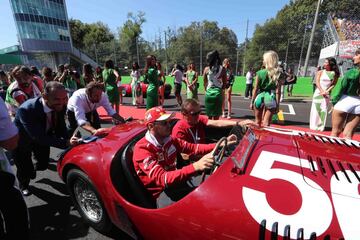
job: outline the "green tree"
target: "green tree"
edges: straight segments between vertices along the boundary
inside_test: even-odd
[[[204,21],[202,22],[193,22],[188,26],[179,28],[178,32],[172,31],[168,31],[168,48],[167,50],[169,59],[169,63],[174,63],[187,64],[192,60],[195,64],[197,69],[200,70],[200,47],[202,44],[202,58],[203,68],[206,64],[205,60],[207,53],[213,50],[218,50],[222,58],[228,57],[231,58],[233,67],[235,67],[237,44],[237,38],[235,34],[232,30],[225,27],[220,29],[217,22],[209,21]]]
[[[304,59],[306,53],[309,36],[313,23],[316,6],[318,0],[298,0],[296,1],[291,1],[280,10],[275,17],[268,20],[262,25],[257,25],[253,36],[250,42],[246,53],[246,57],[248,66],[253,66],[257,68],[261,67],[262,56],[265,50],[275,50],[279,55],[280,60],[285,61],[286,51],[288,48],[288,62],[298,62],[299,60],[303,38],[305,36],[305,46],[303,56]],[[344,0],[340,1],[334,0],[325,0],[320,7],[319,19],[317,24],[314,38],[314,42],[311,53],[311,58],[318,59],[322,45],[322,40],[324,33],[324,26],[328,13],[342,13],[346,12],[349,15],[357,16],[360,11],[360,5],[358,0]],[[304,36],[305,27],[307,30],[307,35]]]
[[[69,22],[71,35],[74,47],[75,47],[86,53],[91,58],[98,61],[99,64],[103,64],[107,58],[111,58],[114,51],[112,51],[113,47],[114,38],[114,34],[112,33],[107,25],[101,22],[91,23],[92,24],[82,23],[80,20],[72,19]]]
[[[74,47],[79,48],[77,49],[82,49],[85,47],[84,42],[84,36],[86,35],[87,31],[86,25],[79,20],[75,19],[71,19],[69,20],[70,32],[71,36]]]
[[[145,42],[140,37],[140,36],[142,32],[142,26],[146,21],[144,12],[139,11],[135,16],[131,11],[127,16],[128,20],[123,24],[123,26],[118,29],[119,33],[120,45],[122,52],[122,53],[127,56],[123,56],[127,59],[127,64],[130,65],[133,61],[137,60],[137,54],[138,50],[143,50],[141,49],[136,49],[142,46],[143,45],[138,43],[143,42]]]

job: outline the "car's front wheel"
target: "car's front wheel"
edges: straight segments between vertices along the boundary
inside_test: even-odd
[[[100,197],[94,186],[92,182],[86,174],[80,170],[76,169],[69,170],[67,177],[67,185],[71,196],[79,213],[80,213],[82,217],[89,225],[95,229],[100,232],[109,232],[112,227],[112,223],[111,223]]]

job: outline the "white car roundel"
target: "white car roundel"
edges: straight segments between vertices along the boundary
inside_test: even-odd
[[[359,185],[359,181],[353,181],[352,184],[344,184],[338,180],[335,174],[328,179],[330,191],[314,178],[303,174],[303,171],[313,171],[318,169],[318,165],[310,164],[308,159],[300,159],[296,157],[273,152],[264,149],[260,153],[252,169],[249,169],[249,176],[254,177],[261,187],[253,186],[244,186],[242,190],[243,201],[248,211],[254,220],[260,224],[264,220],[270,224],[266,224],[266,229],[272,231],[273,223],[277,223],[278,229],[285,229],[289,226],[291,239],[298,236],[298,230],[302,228],[304,239],[308,239],[314,234],[319,237],[326,232],[332,226],[338,226],[340,229],[345,239],[360,239],[360,230],[356,212],[360,214]],[[278,234],[284,237],[285,231],[279,230]]]

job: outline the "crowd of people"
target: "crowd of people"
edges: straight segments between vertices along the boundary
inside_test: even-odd
[[[341,40],[360,40],[360,21],[358,17],[359,16],[350,16],[346,14],[343,14],[345,13],[334,16],[333,17],[333,22],[339,34],[343,39]]]
[[[6,109],[0,109],[6,112],[13,120],[19,132],[19,143],[12,153],[17,170],[17,176],[22,193],[26,196],[30,194],[29,182],[36,177],[36,171],[47,169],[49,160],[50,146],[60,148],[76,145],[79,138],[79,132],[75,130],[80,127],[94,135],[100,137],[105,136],[108,132],[108,128],[101,128],[97,107],[103,106],[116,125],[125,121],[119,114],[119,108],[120,98],[117,83],[121,78],[112,61],[107,60],[102,71],[97,68],[95,72],[90,64],[84,64],[81,75],[68,64],[58,66],[58,70],[55,74],[49,67],[42,68],[42,77],[36,67],[17,66],[10,70],[10,74],[1,71],[1,101],[5,101]],[[32,160],[32,154],[36,162],[34,166]]]
[[[250,100],[249,108],[254,111],[255,121],[247,120],[241,121],[219,120],[221,116],[231,118],[231,95],[235,78],[230,67],[230,61],[227,57],[222,61],[218,51],[214,50],[206,55],[207,65],[202,73],[205,92],[204,104],[206,116],[201,115],[201,105],[198,98],[199,74],[196,70],[194,63],[190,63],[185,71],[181,65],[176,64],[170,75],[174,77],[174,90],[177,103],[181,108],[182,118],[172,129],[169,122],[175,114],[169,114],[161,107],[164,103],[164,91],[166,79],[160,63],[153,55],[147,56],[143,73],[138,63],[133,62],[131,74],[132,104],[138,106],[144,105],[141,82],[147,83],[146,111],[144,120],[148,130],[144,138],[135,145],[133,162],[140,179],[158,203],[159,207],[167,205],[192,190],[185,182],[199,173],[211,168],[214,163],[213,155],[208,154],[214,148],[214,144],[205,144],[205,127],[258,126],[269,126],[273,115],[277,113],[283,97],[285,84],[288,88],[288,95],[292,95],[292,87],[296,82],[296,77],[291,69],[285,71],[279,64],[278,54],[273,51],[266,51],[263,56],[263,67],[256,72],[251,67],[246,75],[246,83],[245,98]],[[80,127],[96,137],[105,137],[108,133],[110,128],[102,128],[97,110],[100,106],[104,108],[115,124],[125,123],[124,119],[118,112],[123,99],[119,93],[120,72],[115,68],[112,60],[105,61],[104,69],[98,68],[94,71],[91,65],[84,64],[82,74],[76,71],[68,64],[60,65],[56,74],[49,67],[43,67],[41,76],[35,67],[17,66],[11,70],[9,75],[2,71],[0,73],[1,94],[0,103],[1,116],[5,116],[8,130],[15,129],[6,136],[0,135],[1,148],[12,150],[12,154],[17,170],[16,174],[22,194],[26,196],[31,195],[30,181],[36,178],[36,172],[46,170],[49,163],[50,147],[65,148],[79,144],[81,138]],[[360,49],[358,49],[353,59],[355,67],[347,72],[341,81],[340,92],[331,98],[330,92],[335,86],[340,75],[335,58],[328,58],[315,76],[315,88],[310,116],[310,129],[324,131],[327,113],[332,109],[332,136],[338,136],[343,132],[345,138],[351,139],[360,121]],[[193,163],[176,172],[175,159],[180,152],[184,159],[191,159]],[[183,184],[181,191],[162,191],[167,187],[179,184]],[[15,136],[17,144],[8,147],[2,139],[8,138],[10,142]],[[186,99],[182,100],[181,91],[182,83],[186,83]],[[227,138],[229,143],[236,142],[236,137],[232,135]],[[7,120],[13,118],[13,125]],[[157,159],[161,155],[164,159]]]

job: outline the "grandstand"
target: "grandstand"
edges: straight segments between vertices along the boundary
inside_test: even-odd
[[[360,47],[360,20],[358,16],[350,16],[345,13],[338,13],[334,14],[329,14],[324,28],[324,33],[323,44],[319,59],[318,65],[322,65],[326,57],[335,57],[339,63],[341,72],[344,73],[348,69],[352,67],[352,58],[356,49]]]

